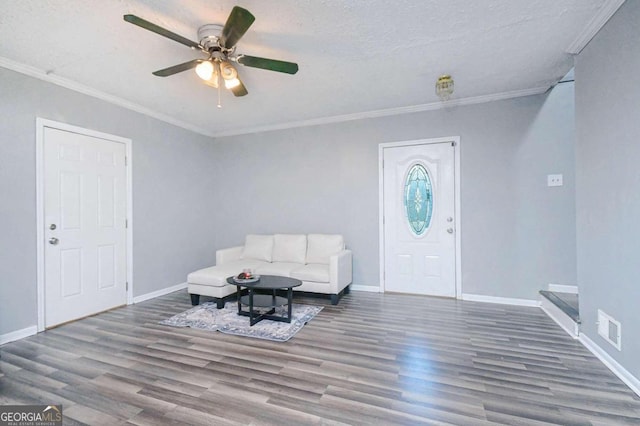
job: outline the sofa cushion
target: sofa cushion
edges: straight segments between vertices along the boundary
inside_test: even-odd
[[[290,277],[304,281],[315,282],[328,283],[330,279],[329,276],[329,267],[324,264],[307,264],[300,268],[294,269],[291,273]]]
[[[195,284],[207,285],[219,287],[224,285],[224,278],[222,274],[218,273],[221,267],[212,266],[212,267],[201,269],[190,273],[187,278],[187,282]]]
[[[248,234],[246,237],[242,255],[242,259],[254,259],[268,262],[272,262],[273,244],[273,235],[262,235]]]
[[[248,259],[250,260],[239,260],[216,266],[201,269],[188,274],[187,281],[190,284],[198,284],[219,287],[227,285],[226,279],[231,276],[235,276],[247,268],[254,270],[259,269],[263,265],[269,265],[268,262],[254,260]]]
[[[323,264],[328,265],[330,256],[338,253],[344,249],[344,240],[342,235],[318,234],[309,234],[307,239],[308,243],[306,262],[308,264]]]
[[[299,263],[283,262],[275,262],[271,263],[265,263],[261,265],[255,269],[256,273],[260,275],[274,275],[279,276],[290,277],[291,271],[301,267],[304,265]]]
[[[305,264],[307,245],[307,236],[304,234],[274,234],[274,241],[272,261],[275,262],[288,262]]]

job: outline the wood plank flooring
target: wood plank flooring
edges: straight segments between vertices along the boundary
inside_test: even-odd
[[[187,292],[181,291],[139,304],[120,308],[75,322],[0,347],[0,404],[63,404],[65,424],[114,425],[384,425],[452,424],[457,425],[509,424],[518,425],[605,425],[640,424],[640,399],[579,343],[569,337],[539,309],[405,295],[353,292],[343,298],[338,306],[331,306],[327,299],[295,298],[295,303],[319,304],[326,307],[289,342],[280,343],[203,331],[162,326],[158,322],[191,307]]]

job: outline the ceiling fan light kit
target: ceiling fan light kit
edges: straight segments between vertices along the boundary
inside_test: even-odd
[[[436,93],[442,101],[448,101],[454,90],[454,82],[451,76],[446,74],[442,74],[437,80],[435,87],[435,91]]]
[[[214,72],[214,68],[213,64],[209,61],[203,61],[197,65],[195,69],[196,73],[201,79],[206,80],[210,80]]]
[[[225,82],[225,86],[228,90],[239,86],[240,82],[238,78],[237,70],[229,63],[224,61],[220,62],[220,66],[221,74]]]
[[[156,71],[152,74],[161,77],[167,77],[194,68],[197,75],[208,85],[216,88],[220,88],[219,75],[224,80],[225,88],[229,89],[236,97],[243,96],[248,93],[238,75],[238,71],[230,62],[234,62],[244,66],[291,74],[295,74],[298,70],[298,65],[292,62],[235,54],[236,44],[242,37],[256,19],[248,10],[235,6],[232,10],[224,26],[216,24],[208,24],[201,26],[198,30],[198,43],[190,40],[134,15],[128,14],[123,16],[125,21],[170,39],[206,54],[207,58],[197,59]]]

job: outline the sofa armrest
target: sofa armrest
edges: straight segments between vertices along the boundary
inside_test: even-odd
[[[220,265],[223,264],[228,263],[235,260],[239,260],[242,254],[243,250],[243,246],[239,246],[235,247],[222,249],[216,251],[216,265]]]
[[[350,284],[352,281],[352,254],[351,250],[346,249],[334,255],[330,256],[329,263],[329,274],[331,289],[333,294],[337,294]]]

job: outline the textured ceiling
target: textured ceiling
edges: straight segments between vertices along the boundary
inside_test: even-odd
[[[567,49],[608,2],[604,0],[248,0],[242,2],[201,0],[4,0],[0,2],[0,56],[6,63],[27,65],[32,74],[47,74],[49,78],[73,82],[140,107],[159,116],[165,116],[208,135],[221,135],[367,112],[412,107],[435,103],[434,84],[439,74],[448,73],[455,78],[455,100],[546,88],[560,79],[573,65]],[[237,66],[250,95],[238,99],[223,89],[222,108],[216,108],[218,92],[202,83],[192,70],[166,78],[155,77],[150,72],[203,56],[178,43],[122,21],[122,14],[132,13],[197,42],[197,27],[207,23],[224,23],[234,5],[245,7],[255,15],[256,21],[239,43],[236,52],[299,63],[300,72],[290,75]]]

